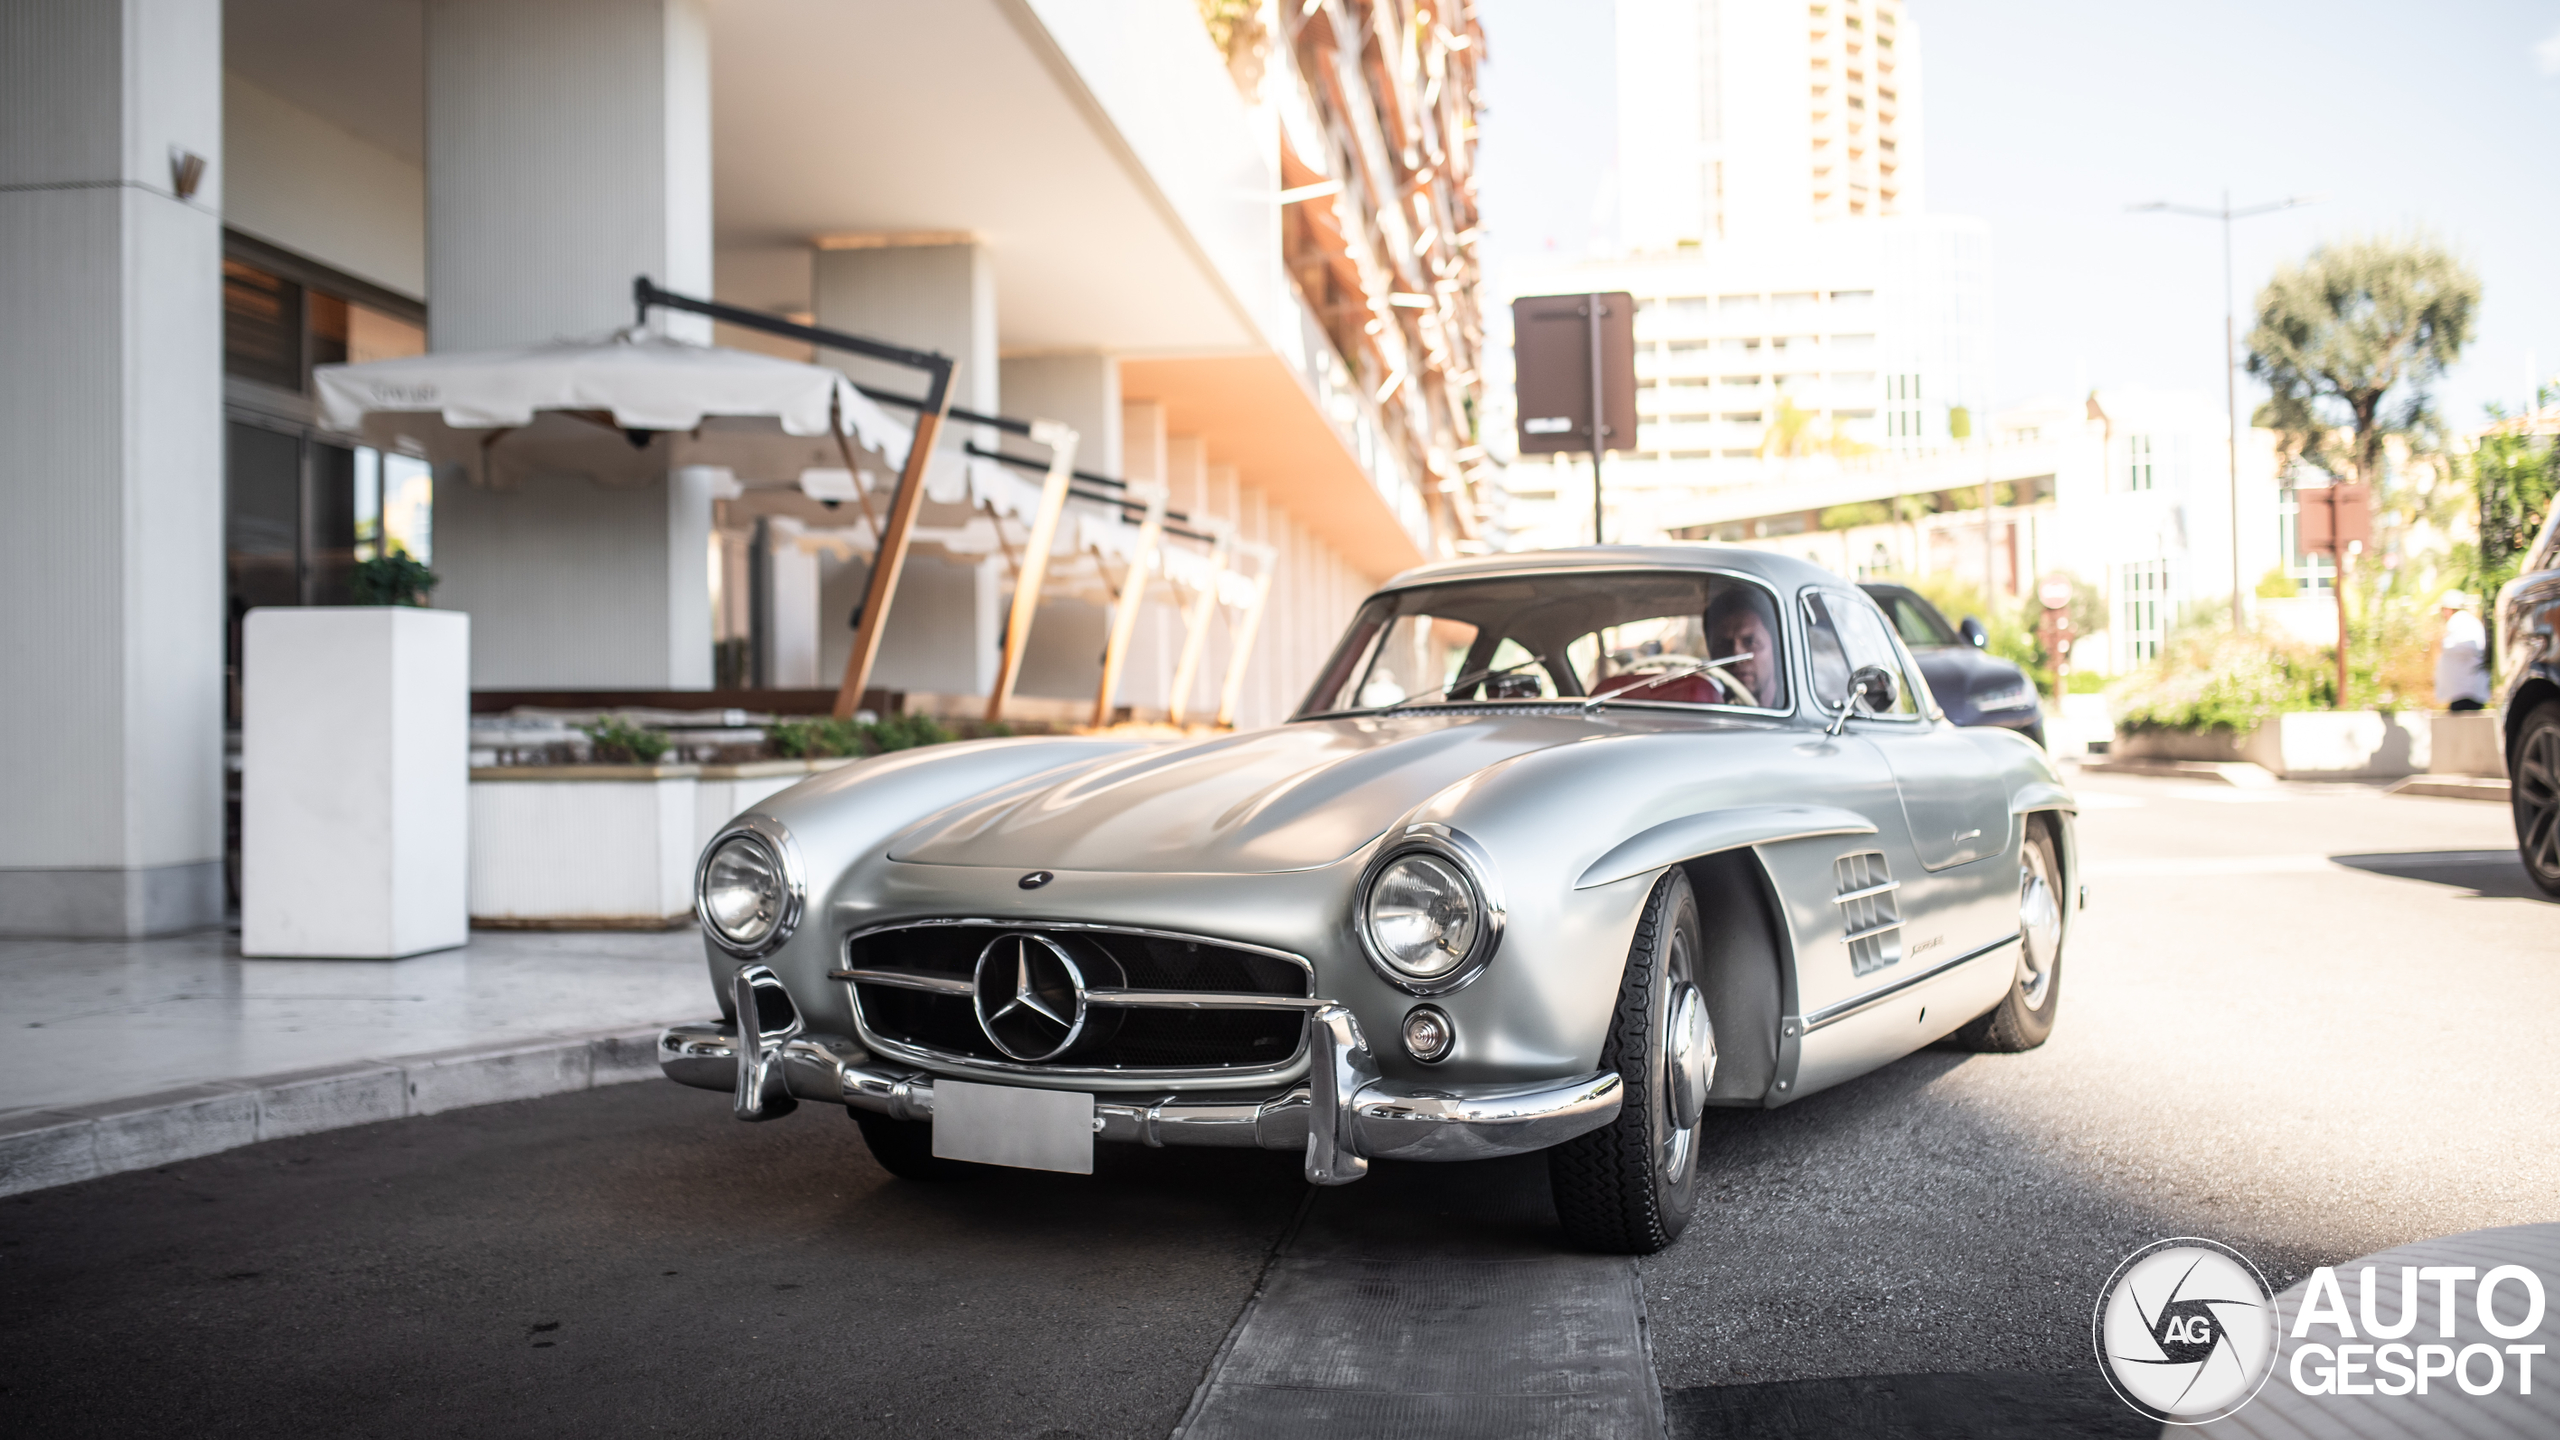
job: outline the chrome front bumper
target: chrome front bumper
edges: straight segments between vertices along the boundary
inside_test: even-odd
[[[1151,1145],[1221,1146],[1304,1152],[1309,1182],[1342,1185],[1363,1176],[1370,1158],[1433,1161],[1481,1159],[1542,1149],[1610,1123],[1619,1112],[1623,1088],[1618,1074],[1605,1071],[1525,1084],[1438,1087],[1383,1080],[1354,1018],[1343,1006],[1326,1004],[1308,1014],[1315,1064],[1307,1081],[1268,1098],[1165,1095],[1149,1098],[1096,1095],[1096,1139]],[[852,1039],[806,1031],[777,978],[764,966],[742,968],[735,985],[739,1015],[754,1021],[759,1043],[742,1048],[739,1025],[721,1020],[682,1024],[662,1032],[657,1055],[663,1074],[681,1084],[731,1093],[741,1120],[776,1119],[804,1099],[842,1104],[907,1121],[930,1121],[934,1107],[934,1079],[928,1072],[877,1058]]]

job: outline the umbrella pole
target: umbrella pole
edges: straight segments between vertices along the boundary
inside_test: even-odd
[[[924,493],[925,472],[952,399],[948,369],[938,376],[929,406],[919,410],[899,488],[891,504],[888,524],[874,553],[861,620],[832,713],[839,718],[850,718],[859,707],[872,670],[891,603],[908,552],[914,519]]]
[[[1046,568],[1071,481],[1079,434],[1067,426],[1035,421],[1035,437],[1052,446],[1052,459],[1044,481],[1041,499],[1016,573],[998,679],[989,697],[984,719],[990,724],[1001,721],[1015,685],[1044,582]]]

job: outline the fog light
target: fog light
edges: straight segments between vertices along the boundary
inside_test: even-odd
[[[1446,1057],[1454,1047],[1455,1031],[1451,1020],[1435,1006],[1416,1006],[1404,1018],[1402,1030],[1404,1047],[1413,1058],[1424,1063],[1436,1062]]]

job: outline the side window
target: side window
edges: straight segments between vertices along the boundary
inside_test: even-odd
[[[1896,701],[1887,714],[1897,718],[1915,718],[1920,714],[1913,685],[1875,607],[1829,591],[1807,590],[1802,596],[1815,697],[1825,711],[1836,711],[1847,695],[1849,674],[1872,664],[1896,677]]]

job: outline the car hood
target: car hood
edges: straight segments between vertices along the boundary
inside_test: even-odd
[[[1590,739],[1616,727],[1571,713],[1478,714],[1462,716],[1402,715],[1299,722],[1265,730],[1120,754],[1062,776],[1056,771],[972,799],[928,818],[892,843],[890,859],[917,863],[1110,872],[1265,873],[1322,867],[1347,857],[1424,801],[1489,766],[1535,750]]]
[[[1940,706],[1972,714],[1974,694],[1992,684],[2012,685],[2025,674],[2016,664],[1968,645],[1915,647],[1911,651]]]

